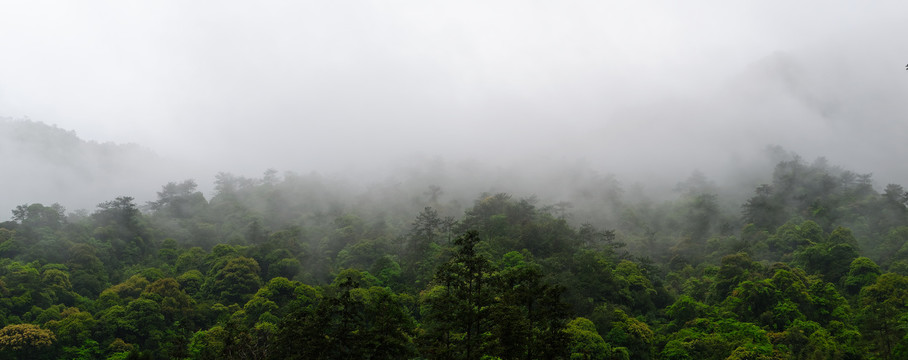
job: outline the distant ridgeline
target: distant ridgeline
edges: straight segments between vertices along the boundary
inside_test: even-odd
[[[0,208],[10,208],[26,203],[40,202],[61,203],[72,209],[81,208],[91,209],[101,201],[125,194],[140,196],[145,194],[154,195],[149,190],[166,182],[167,178],[160,170],[165,169],[164,160],[149,150],[134,144],[99,143],[80,139],[76,133],[35,121],[0,118],[0,158],[4,171],[4,191],[0,193]]]
[[[896,183],[875,190],[871,177],[832,166],[822,159],[808,163],[793,155],[778,162],[767,181],[730,206],[721,188],[699,173],[679,183],[672,198],[656,198],[641,189],[626,191],[615,178],[591,174],[573,177],[562,198],[546,203],[533,196],[517,197],[503,192],[464,196],[447,185],[405,178],[358,189],[321,176],[267,171],[259,179],[218,173],[211,197],[206,197],[192,180],[165,183],[151,176],[160,160],[137,147],[83,142],[72,133],[30,121],[1,122],[5,194],[30,198],[12,207],[12,221],[0,221],[0,359],[752,359],[907,359],[908,347],[908,192]],[[58,205],[73,193],[108,199],[87,212],[68,212]],[[138,202],[120,181],[151,191],[159,188],[154,201]]]

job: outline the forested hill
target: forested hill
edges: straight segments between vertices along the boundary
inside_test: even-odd
[[[581,359],[902,359],[908,356],[908,195],[899,184],[875,190],[870,176],[850,172],[822,161],[806,162],[796,156],[781,161],[745,202],[728,207],[719,188],[700,173],[680,182],[671,200],[653,199],[608,177],[591,177],[562,201],[545,202],[502,192],[481,194],[470,203],[447,194],[444,187],[428,185],[416,191],[384,184],[353,193],[326,177],[269,171],[258,179],[219,173],[211,196],[206,198],[192,179],[161,185],[154,201],[142,204],[128,196],[113,197],[89,213],[67,213],[60,205],[31,202],[12,209],[12,221],[0,223],[0,358],[19,359]]]
[[[181,169],[182,165],[171,160],[166,161],[149,150],[134,144],[101,143],[82,140],[76,133],[35,121],[0,118],[0,161],[3,165],[5,175],[3,181],[5,191],[0,194],[0,205],[11,207],[24,203],[33,202],[61,203],[73,208],[91,208],[101,200],[124,194],[149,199],[153,197],[155,187],[170,180],[176,169]]]

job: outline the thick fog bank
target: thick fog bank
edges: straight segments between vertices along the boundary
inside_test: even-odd
[[[585,162],[595,172],[621,174],[625,182],[683,177],[695,169],[718,180],[760,161],[760,152],[768,145],[779,145],[811,159],[820,155],[860,172],[873,172],[881,182],[905,183],[908,178],[896,160],[907,150],[901,138],[908,109],[908,77],[903,69],[907,55],[896,34],[906,33],[905,5],[896,1],[861,5],[859,11],[849,2],[719,4],[708,1],[531,3],[508,1],[496,4],[468,1],[443,5],[409,1],[386,3],[326,3],[164,2],[142,4],[60,3],[47,7],[24,2],[0,11],[0,51],[18,55],[0,58],[0,116],[27,117],[73,130],[92,141],[142,144],[169,159],[185,160],[207,175],[219,171],[256,175],[267,168],[374,176],[399,159],[439,157],[453,162],[474,161],[505,169],[525,164]]]
[[[419,4],[358,7],[333,3],[260,6],[231,1],[220,6],[161,4],[99,6],[99,11],[72,4],[59,4],[52,12],[26,5],[0,14],[0,37],[0,50],[22,56],[0,58],[0,116],[31,117],[38,122],[0,121],[0,153],[6,169],[0,209],[31,202],[60,203],[70,209],[87,208],[124,194],[148,202],[163,183],[193,179],[207,196],[213,195],[215,175],[220,172],[255,178],[268,169],[301,174],[317,173],[350,185],[352,193],[379,184],[407,184],[407,191],[435,185],[466,200],[485,192],[505,191],[555,202],[574,196],[594,178],[660,200],[677,196],[676,186],[696,173],[713,182],[729,203],[770,180],[774,164],[785,157],[766,149],[775,145],[811,161],[819,156],[856,173],[873,173],[877,190],[889,183],[908,184],[908,169],[899,163],[907,151],[908,77],[903,65],[908,57],[895,35],[908,31],[899,3],[866,4],[859,13],[846,3],[823,3],[821,14],[812,6],[778,8],[772,4],[707,6],[711,12],[700,11],[701,3],[646,5],[617,2],[564,5],[530,4],[490,5],[468,2],[445,6]]]
[[[165,159],[149,149],[136,144],[116,144],[114,138],[109,142],[101,143],[80,139],[74,131],[27,120],[0,119],[0,161],[3,165],[3,189],[0,193],[0,207],[4,209],[0,219],[10,218],[9,211],[19,205],[35,203],[51,204],[59,203],[69,210],[85,209],[93,210],[97,204],[111,200],[118,196],[131,196],[142,202],[152,200],[160,186],[175,178],[192,177],[193,169],[178,159]]]

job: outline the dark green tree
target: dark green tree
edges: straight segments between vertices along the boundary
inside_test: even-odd
[[[491,277],[493,270],[491,261],[476,248],[481,241],[477,232],[470,231],[454,240],[456,250],[451,259],[440,267],[436,273],[433,283],[436,287],[423,295],[423,322],[426,326],[422,342],[422,355],[435,359],[479,359],[491,325],[488,313],[494,297]]]
[[[887,273],[878,277],[875,283],[865,287],[861,290],[859,302],[860,310],[860,323],[865,340],[877,356],[886,359],[894,358],[893,354],[900,342],[904,341],[906,334],[905,320],[908,313],[908,277],[892,273]]]
[[[133,198],[124,196],[98,205],[98,210],[91,215],[95,225],[94,236],[112,247],[114,258],[121,262],[133,264],[152,254],[153,246],[150,233],[146,225],[142,214],[134,203]]]
[[[228,260],[222,267],[216,269],[203,285],[202,291],[206,293],[210,298],[222,301],[228,303],[244,303],[261,287],[260,269],[258,264],[254,259],[240,256]]]
[[[158,200],[149,203],[151,209],[157,212],[161,212],[167,216],[179,219],[184,219],[189,218],[205,210],[208,204],[201,192],[197,191],[197,185],[194,180],[189,179],[180,183],[170,182],[162,187],[161,191],[157,193]]]

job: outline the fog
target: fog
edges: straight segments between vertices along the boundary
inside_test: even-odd
[[[451,178],[502,187],[508,183],[558,196],[570,180],[548,180],[583,172],[614,174],[625,184],[644,183],[651,188],[667,189],[697,170],[718,182],[749,186],[765,182],[772,165],[764,150],[775,144],[809,159],[821,156],[860,173],[873,173],[878,187],[890,183],[908,184],[908,171],[899,161],[905,147],[908,86],[905,3],[891,0],[860,4],[843,1],[782,2],[661,1],[657,2],[607,1],[457,1],[250,2],[232,1],[178,2],[29,1],[0,3],[0,117],[49,123],[91,142],[128,144],[157,154],[120,180],[78,182],[80,189],[67,188],[67,180],[43,159],[1,146],[6,169],[3,184],[9,195],[0,200],[0,209],[59,196],[67,207],[88,207],[121,193],[148,198],[167,181],[195,178],[205,190],[219,171],[255,176],[270,168],[380,182],[433,168]],[[54,193],[30,176],[56,177]],[[476,179],[470,172],[494,175]]]

